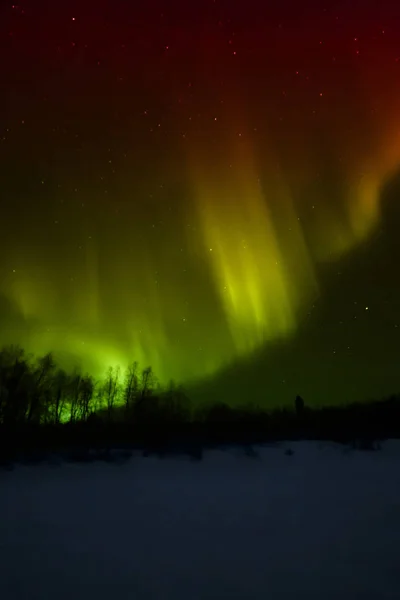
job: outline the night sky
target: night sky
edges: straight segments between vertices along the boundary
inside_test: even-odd
[[[267,406],[290,403],[298,392],[311,405],[377,398],[400,390],[400,21],[400,9],[395,1],[245,0],[30,0],[15,4],[2,0],[0,8],[0,343],[19,343],[36,354],[53,350],[64,365],[78,363],[98,376],[108,367],[137,360],[144,367],[151,365],[161,382],[183,382],[196,400],[217,398],[234,402],[260,401]]]

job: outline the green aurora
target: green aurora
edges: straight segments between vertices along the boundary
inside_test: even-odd
[[[205,15],[202,28],[189,10],[184,26],[155,26],[150,14],[143,14],[142,34],[132,38],[133,14],[116,17],[103,30],[106,8],[97,7],[93,22],[84,14],[71,17],[65,6],[49,9],[55,27],[41,36],[33,25],[44,15],[45,5],[39,1],[26,26],[21,14],[9,10],[1,22],[16,32],[8,41],[9,63],[2,66],[6,93],[1,106],[4,119],[1,171],[0,343],[18,343],[35,355],[53,351],[58,361],[70,369],[75,364],[99,377],[109,365],[125,367],[136,359],[144,368],[150,364],[162,384],[175,379],[203,398],[207,396],[206,381],[218,396],[245,398],[251,376],[253,394],[289,402],[298,390],[314,403],[326,401],[320,394],[327,386],[331,395],[389,394],[398,383],[386,356],[378,347],[366,358],[361,351],[371,339],[371,331],[383,331],[390,312],[390,336],[385,347],[392,357],[398,336],[397,289],[388,268],[378,266],[391,253],[389,240],[381,253],[375,239],[386,223],[382,195],[400,163],[396,38],[365,30],[369,48],[353,40],[350,8],[341,30],[318,13],[320,27],[288,25],[276,38],[276,60],[272,62],[266,36],[276,25],[261,18],[241,27],[237,14],[234,38],[227,24],[214,30],[213,20]],[[379,290],[390,290],[389,307],[378,293],[370,272],[386,274]],[[336,352],[342,353],[347,365],[327,366]],[[374,264],[367,270],[357,266],[363,251]],[[364,325],[355,332],[354,309]],[[362,378],[369,369],[374,383]]]

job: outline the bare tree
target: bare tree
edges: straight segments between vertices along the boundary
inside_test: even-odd
[[[78,373],[76,373],[71,376],[68,386],[69,407],[70,413],[70,421],[71,423],[76,421],[79,415],[79,397],[80,391],[81,375]]]
[[[141,397],[143,398],[147,397],[151,395],[154,389],[156,382],[156,378],[154,374],[151,366],[150,366],[142,370],[141,391]]]
[[[52,410],[52,421],[54,424],[58,424],[61,422],[62,414],[63,414],[66,402],[66,397],[68,385],[68,376],[64,370],[58,369],[53,378],[54,384],[54,392]]]
[[[107,411],[108,420],[111,421],[114,408],[120,394],[120,367],[118,366],[114,368],[110,367],[107,372],[107,375],[103,390]]]
[[[140,392],[135,400],[134,411],[135,419],[142,421],[147,421],[155,418],[158,407],[158,398],[152,395],[157,381],[151,366],[150,366],[142,370],[140,385]]]
[[[0,351],[0,386],[1,390],[0,407],[0,418],[1,422],[9,424],[24,421],[28,410],[31,392],[33,388],[33,380],[32,373],[28,358],[25,354],[23,349],[18,346],[7,346]]]
[[[125,408],[125,415],[128,419],[132,412],[134,405],[139,393],[139,385],[138,366],[138,362],[135,361],[130,365],[128,367],[125,374],[125,380],[124,384],[123,397]]]
[[[91,376],[87,375],[80,379],[79,394],[80,418],[85,421],[87,420],[92,411],[91,404],[93,396],[94,388],[94,382]]]
[[[52,354],[51,352],[37,359],[37,364],[34,370],[35,380],[35,389],[34,389],[30,399],[30,405],[28,410],[27,419],[28,423],[30,423],[34,420],[40,421],[43,415],[44,408],[47,407],[49,393],[48,388],[51,384],[51,376],[53,373],[56,365]]]

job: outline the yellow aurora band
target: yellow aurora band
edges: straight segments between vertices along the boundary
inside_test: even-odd
[[[291,334],[296,328],[296,318],[300,300],[318,291],[313,269],[313,265],[287,191],[273,189],[263,191],[247,144],[243,140],[227,157],[229,166],[213,174],[201,169],[206,161],[194,161],[193,178],[197,183],[195,187],[197,218],[199,225],[199,237],[198,241],[212,273],[215,288],[222,304],[233,342],[232,354],[239,356],[251,352],[267,341]],[[284,247],[268,207],[269,194],[281,202],[281,214],[285,213],[285,226],[290,233],[290,248]],[[286,257],[288,250],[296,253],[295,270],[291,272]],[[213,186],[206,185],[211,179]]]

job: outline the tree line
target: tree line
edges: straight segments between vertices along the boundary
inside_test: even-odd
[[[0,352],[0,462],[31,451],[53,452],[67,447],[77,452],[79,457],[87,457],[90,448],[105,448],[138,446],[151,451],[163,452],[168,448],[183,448],[197,458],[205,446],[238,443],[246,446],[271,441],[305,439],[332,440],[368,449],[374,449],[378,440],[400,437],[400,394],[394,395],[389,398],[361,403],[345,403],[339,398],[336,406],[322,406],[310,408],[299,395],[295,398],[291,406],[269,410],[264,407],[272,402],[259,397],[246,397],[242,405],[234,407],[222,401],[193,409],[183,387],[172,383],[166,388],[162,388],[151,368],[141,368],[137,362],[132,362],[123,373],[119,367],[109,368],[102,380],[96,380],[90,375],[75,371],[68,373],[58,366],[52,353],[36,358],[28,354],[19,346],[6,346]]]
[[[157,410],[162,410],[161,403],[170,413],[187,412],[187,401],[182,388],[171,382],[168,389],[163,391],[151,367],[140,369],[138,362],[132,362],[123,373],[119,367],[110,367],[101,381],[88,374],[82,375],[78,370],[68,373],[57,365],[52,352],[36,358],[25,353],[24,349],[18,346],[6,346],[0,352],[0,424],[7,427],[26,425],[58,425],[64,423],[86,422],[95,415],[110,421],[117,418],[126,420],[144,418]]]

